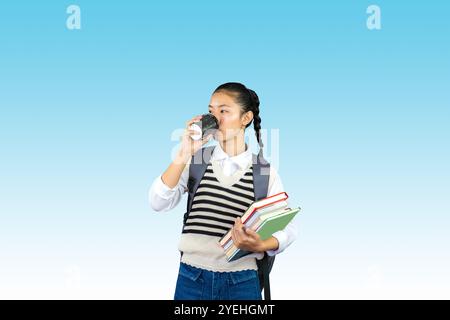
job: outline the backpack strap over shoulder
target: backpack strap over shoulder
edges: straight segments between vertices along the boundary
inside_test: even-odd
[[[270,175],[270,164],[260,154],[258,155],[253,154],[253,175],[254,187],[255,201],[265,198],[268,194],[269,181]],[[265,251],[263,259],[257,260],[259,283],[260,281],[260,289],[263,290],[264,288],[264,300],[271,300],[270,293],[270,287],[269,274],[272,268],[274,262],[275,256],[269,257]]]
[[[191,209],[194,196],[209,163],[211,158],[212,153],[215,147],[216,146],[209,146],[199,150],[192,156],[190,165],[189,166],[189,176],[187,185],[188,191],[188,198],[186,212],[184,215],[183,228],[188,218],[189,213]]]
[[[253,154],[252,165],[253,163],[253,179],[254,187],[255,201],[262,199],[267,197],[268,191],[270,171],[270,165],[263,157],[259,155]]]

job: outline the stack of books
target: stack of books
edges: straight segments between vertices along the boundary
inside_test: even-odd
[[[245,228],[249,228],[259,234],[261,240],[265,240],[271,237],[273,233],[274,233],[285,228],[286,226],[300,210],[300,207],[294,208],[289,208],[287,202],[288,196],[286,192],[282,192],[260,200],[253,203],[246,211],[241,218],[242,223],[244,224]],[[230,229],[219,241],[219,243],[225,251],[228,262],[233,261],[251,253],[248,251],[238,249],[233,243]]]

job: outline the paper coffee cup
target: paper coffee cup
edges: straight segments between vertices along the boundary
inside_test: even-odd
[[[190,125],[189,129],[194,130],[196,133],[190,136],[194,140],[199,140],[203,138],[206,132],[208,134],[213,133],[213,131],[218,129],[219,125],[217,120],[212,114],[208,113],[203,115],[200,121],[194,123]]]

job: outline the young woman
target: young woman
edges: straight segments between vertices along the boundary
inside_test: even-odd
[[[261,122],[258,95],[240,83],[226,83],[219,86],[212,94],[209,105],[209,111],[218,119],[219,129],[213,137],[219,142],[213,151],[206,171],[193,198],[192,208],[182,233],[178,248],[182,254],[174,299],[194,299],[261,300],[261,295],[256,260],[262,258],[265,251],[270,256],[280,253],[296,239],[296,226],[291,222],[284,230],[274,233],[272,237],[264,241],[253,231],[242,228],[240,217],[254,200],[252,168],[252,154],[245,142],[245,129],[253,123],[261,153],[263,147],[260,136]],[[199,150],[209,140],[210,136],[200,140],[193,140],[190,136],[195,133],[188,126],[202,118],[198,115],[186,123],[186,127],[177,156],[164,173],[156,178],[150,189],[149,198],[152,208],[156,211],[166,211],[175,207],[180,201],[181,196],[187,191],[187,183],[189,176],[189,164],[193,154]],[[232,238],[237,247],[254,253],[228,263],[224,251],[217,241],[232,227]],[[280,178],[271,165],[268,190],[268,196],[284,191]]]

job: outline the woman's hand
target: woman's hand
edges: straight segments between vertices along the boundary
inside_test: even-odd
[[[181,141],[181,146],[179,151],[179,155],[185,160],[187,160],[194,154],[199,150],[200,150],[205,143],[208,142],[212,135],[210,134],[205,137],[201,139],[197,140],[192,139],[191,135],[199,134],[194,130],[190,130],[189,127],[194,123],[201,120],[202,116],[203,115],[199,115],[186,122],[186,128],[182,136]]]
[[[253,252],[264,252],[270,250],[277,250],[279,246],[278,240],[273,236],[265,240],[261,240],[260,236],[254,231],[245,227],[242,223],[241,218],[236,218],[235,223],[232,230],[232,238],[233,242],[239,249],[248,251]]]

